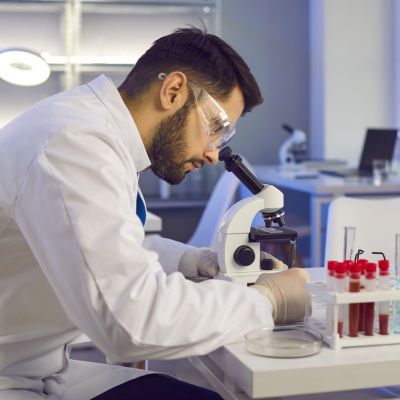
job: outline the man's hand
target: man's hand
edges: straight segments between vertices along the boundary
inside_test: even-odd
[[[273,307],[273,317],[276,324],[285,324],[299,322],[304,319],[306,306],[309,296],[305,289],[305,284],[309,279],[309,275],[303,268],[293,268],[282,272],[276,273],[265,273],[260,275],[253,286],[250,287],[257,290],[264,295],[270,300]]]
[[[201,276],[206,277],[212,278],[217,276],[219,271],[217,253],[213,250],[209,248],[191,248],[186,251],[181,258],[179,263],[178,270],[183,273],[184,276],[188,278]]]

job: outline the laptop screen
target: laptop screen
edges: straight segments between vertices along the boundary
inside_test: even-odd
[[[381,159],[388,160],[392,161],[393,156],[397,137],[397,129],[368,129],[367,131],[363,149],[360,160],[359,169],[360,170],[368,172],[372,172],[372,165],[374,159]]]

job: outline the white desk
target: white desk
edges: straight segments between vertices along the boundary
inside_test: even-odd
[[[283,359],[263,357],[246,352],[244,342],[225,346],[204,357],[194,357],[189,360],[222,396],[226,400],[236,400],[270,398],[281,396],[304,395],[293,399],[363,399],[361,400],[383,398],[375,392],[368,391],[364,388],[375,388],[385,386],[400,385],[400,345],[394,345],[348,348],[336,351],[329,348],[325,345],[320,353],[314,356],[294,359]],[[320,280],[327,272],[322,268],[309,269],[313,280]],[[323,395],[322,392],[336,392],[356,389],[364,389],[346,395],[342,393],[338,395]]]
[[[310,196],[309,206],[310,210],[311,240],[310,248],[311,266],[316,267],[323,265],[322,252],[321,248],[324,244],[322,240],[321,233],[323,226],[321,211],[322,205],[330,203],[335,197],[344,196],[361,196],[400,195],[400,178],[393,178],[379,186],[375,186],[371,183],[371,179],[346,179],[322,175],[314,174],[315,178],[296,178],[296,176],[304,176],[305,172],[281,172],[277,166],[263,166],[259,165],[254,167],[255,174],[262,182],[272,185],[305,193]],[[309,175],[312,171],[307,172]],[[286,202],[291,200],[285,199]]]

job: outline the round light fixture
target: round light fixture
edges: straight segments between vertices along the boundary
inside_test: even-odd
[[[46,61],[39,54],[27,49],[17,48],[8,48],[4,49],[0,49],[0,78],[12,84],[23,86],[33,86],[38,85],[46,81],[50,74],[50,68]]]

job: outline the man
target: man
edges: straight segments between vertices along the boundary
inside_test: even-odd
[[[0,135],[0,399],[50,399],[67,398],[69,388],[64,383],[64,374],[69,372],[66,348],[81,332],[86,333],[111,362],[127,362],[143,359],[171,359],[207,353],[226,343],[239,339],[248,331],[262,326],[302,319],[305,299],[304,288],[305,274],[298,270],[260,276],[254,288],[242,287],[228,282],[212,279],[199,284],[186,280],[183,274],[216,275],[215,253],[210,250],[189,248],[168,239],[144,239],[145,206],[138,185],[138,174],[149,167],[161,178],[172,184],[180,183],[187,173],[208,163],[216,164],[219,149],[234,133],[233,127],[239,117],[262,101],[258,87],[246,64],[234,50],[217,37],[194,28],[179,30],[158,40],[140,59],[118,90],[107,77],[102,76],[87,84],[41,101],[3,128]],[[132,369],[129,373],[115,374],[111,385],[94,384],[89,398],[104,399],[158,398],[207,399],[220,398],[215,393],[160,375],[149,375]]]

